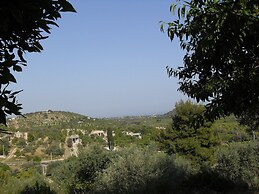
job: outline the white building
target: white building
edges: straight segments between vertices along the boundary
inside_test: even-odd
[[[22,138],[23,139],[28,140],[28,133],[26,132],[20,132],[18,131],[14,133],[14,137],[18,138]]]
[[[122,133],[129,136],[136,137],[140,139],[142,139],[141,133],[136,133],[129,131],[130,132],[126,131],[123,131]]]

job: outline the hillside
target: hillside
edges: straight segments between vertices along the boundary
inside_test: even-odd
[[[55,111],[47,110],[49,111],[44,111],[31,113],[25,114],[24,117],[21,116],[14,118],[8,120],[8,126],[15,129],[24,128],[26,129],[37,126],[44,126],[68,124],[68,123],[73,124],[74,124],[86,121],[91,119],[90,117],[75,113],[62,111]]]
[[[152,173],[160,169],[163,176],[165,171],[163,169],[173,169],[174,173],[176,168],[171,168],[183,160],[184,167],[188,164],[188,169],[192,169],[192,164],[194,165],[193,172],[197,171],[196,166],[205,159],[214,168],[217,163],[217,156],[216,152],[235,145],[243,147],[247,145],[251,152],[251,135],[247,132],[245,127],[238,124],[233,116],[222,119],[204,128],[202,128],[193,135],[192,131],[184,138],[172,141],[167,139],[172,137],[172,120],[171,115],[173,111],[163,115],[154,116],[134,116],[118,118],[113,118],[97,119],[74,113],[59,111],[47,111],[26,114],[25,117],[17,117],[8,121],[8,131],[13,133],[0,135],[0,178],[3,180],[6,175],[4,170],[1,171],[1,167],[7,169],[9,176],[15,181],[19,180],[25,182],[26,177],[31,177],[37,174],[37,179],[41,177],[54,187],[56,185],[70,185],[66,181],[68,177],[75,177],[79,175],[80,169],[75,169],[87,164],[86,169],[97,169],[91,166],[106,161],[114,161],[116,165],[110,165],[109,168],[116,168],[106,172],[105,176],[111,173],[109,177],[115,177],[114,172],[124,172],[126,168],[124,164],[134,165],[128,169],[140,169],[137,171],[128,172],[135,177],[137,172],[145,172],[148,170]],[[187,155],[183,158],[175,158],[165,154],[164,150],[171,146],[175,142],[184,149],[195,151],[195,157],[192,155]],[[165,161],[172,161],[168,164],[168,168],[165,165]],[[156,161],[163,166],[157,167]],[[161,176],[161,180],[172,180],[169,178],[163,179]],[[158,149],[164,151],[162,152],[157,152]],[[182,170],[182,166],[176,167]],[[67,193],[64,190],[59,193]],[[142,178],[147,176],[139,175]],[[160,157],[169,157],[164,159]],[[107,157],[113,158],[108,160]],[[255,153],[252,149],[251,153]],[[113,188],[117,187],[117,183]]]
[[[0,145],[0,154],[6,162],[40,160],[49,160],[50,158],[61,159],[67,158],[71,155],[76,155],[77,146],[73,146],[76,140],[81,147],[86,147],[92,144],[98,144],[104,147],[107,147],[107,131],[110,129],[114,135],[113,141],[114,141],[117,147],[126,147],[132,144],[147,145],[154,139],[156,132],[171,126],[171,118],[159,118],[155,116],[144,116],[103,119],[97,119],[75,113],[62,111],[50,111],[36,112],[9,119],[7,130],[12,133],[1,136],[2,142]],[[73,138],[74,143],[71,142]]]
[[[175,115],[175,111],[173,108],[173,110],[166,113],[162,115],[161,116],[161,117],[166,118],[171,118]]]

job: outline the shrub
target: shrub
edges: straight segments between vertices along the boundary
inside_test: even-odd
[[[253,141],[254,142],[240,143],[236,143],[230,144],[230,146],[224,149],[219,153],[218,160],[218,164],[216,168],[217,172],[224,177],[229,179],[236,183],[241,184],[246,184],[244,185],[251,189],[259,189],[259,142]]]
[[[111,164],[104,172],[100,173],[97,179],[98,185],[97,183],[96,193],[166,193],[180,189],[180,184],[187,176],[190,165],[184,162],[179,160],[177,161],[175,157],[169,156],[164,153],[159,153],[153,148],[139,148],[133,147],[120,153],[119,153],[118,157],[114,158]]]
[[[22,194],[37,194],[35,193],[40,194],[56,194],[56,192],[54,192],[54,191],[50,189],[50,187],[45,184],[47,183],[42,183],[36,182],[35,185],[29,186],[28,185],[19,193]]]
[[[46,151],[46,154],[50,155],[52,154],[54,156],[62,156],[64,153],[64,148],[61,148],[59,144],[52,144],[46,149],[45,153]]]

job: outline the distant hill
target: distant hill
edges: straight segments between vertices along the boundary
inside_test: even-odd
[[[34,126],[53,125],[59,125],[65,123],[76,123],[91,119],[90,117],[75,113],[62,111],[53,111],[49,110],[47,111],[43,111],[25,114],[24,117],[20,116],[10,119],[9,118],[8,125],[9,127],[18,128],[25,128]]]
[[[160,115],[161,117],[166,118],[170,118],[174,116],[175,114],[175,110],[171,110],[173,111],[170,111],[162,115]]]

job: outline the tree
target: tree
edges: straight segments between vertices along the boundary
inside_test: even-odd
[[[251,190],[255,190],[259,188],[259,175],[258,171],[259,167],[259,153],[258,155],[259,147],[259,142],[253,141],[241,144],[239,143],[234,143],[229,146],[221,150],[218,154],[217,165],[215,170],[223,177],[227,178],[238,184],[246,184]]]
[[[28,142],[30,142],[30,143],[34,141],[35,139],[34,135],[31,133],[29,133],[28,136]]]
[[[48,166],[48,173],[51,174],[53,180],[57,181],[58,185],[66,187],[68,191],[62,193],[92,193],[91,190],[95,187],[96,183],[96,178],[102,171],[108,167],[110,163],[113,156],[114,152],[108,152],[101,147],[94,146],[90,146],[77,156],[79,157],[71,157],[64,161],[54,164],[56,163],[50,165],[50,169]]]
[[[114,157],[108,167],[102,173],[98,174],[96,181],[97,183],[93,189],[93,191],[88,193],[112,193],[120,194],[118,193],[137,194],[148,193],[152,194],[157,193],[192,193],[184,190],[182,185],[187,179],[191,171],[189,162],[185,160],[178,158],[170,156],[162,152],[158,152],[156,148],[152,145],[141,148],[137,146],[133,146],[126,148],[119,152],[116,152],[116,157]]]
[[[35,193],[42,194],[40,193],[45,194],[56,194],[56,192],[52,190],[51,189],[45,182],[39,183],[40,182],[36,182],[35,185],[29,186],[30,185],[25,186],[25,187],[21,192],[21,194],[31,194]]]
[[[11,147],[8,139],[6,138],[2,138],[0,141],[0,155],[8,155],[8,153],[10,149],[10,147]]]
[[[113,150],[114,148],[114,142],[113,133],[111,128],[108,128],[107,131],[107,138],[108,146],[109,150]]]
[[[173,76],[179,78],[179,90],[198,101],[209,102],[206,106],[206,117],[213,120],[223,116],[233,114],[239,118],[248,113],[254,117],[259,114],[259,24],[259,0],[189,0],[180,5],[173,4],[170,9],[173,13],[178,6],[178,18],[172,22],[167,23],[167,33],[172,41],[176,36],[180,41],[180,46],[186,53],[183,59],[183,65],[175,69],[167,67],[169,76]],[[165,23],[162,23],[161,29],[163,32]]]
[[[64,148],[60,147],[60,145],[56,143],[51,144],[46,150],[45,153],[49,155],[58,156],[62,156],[64,153]]]
[[[67,146],[70,148],[74,147],[73,146],[73,142],[72,138],[68,138],[66,144],[67,142]]]
[[[24,53],[42,52],[43,48],[40,43],[40,41],[47,38],[50,33],[51,26],[57,26],[56,20],[61,17],[60,12],[75,12],[75,10],[71,4],[66,0],[43,0],[39,1],[31,0],[26,0],[22,1],[18,0],[11,0],[13,1],[3,0],[0,5],[0,17],[2,18],[0,22],[0,64],[1,62],[0,71],[0,124],[6,124],[6,116],[12,114],[21,115],[21,105],[16,100],[16,96],[20,91],[13,91],[7,88],[10,83],[17,83],[13,73],[22,71],[22,67],[27,65],[27,63],[23,56]]]
[[[160,143],[161,148],[169,154],[177,154],[184,155],[189,158],[197,162],[208,161],[212,159],[214,148],[218,143],[216,138],[211,127],[211,123],[207,122],[203,123],[203,126],[197,125],[197,121],[203,117],[203,112],[205,108],[203,105],[195,104],[189,100],[185,102],[181,101],[175,105],[175,114],[172,118],[173,122],[172,129],[167,129],[163,131],[158,135],[157,139]]]

